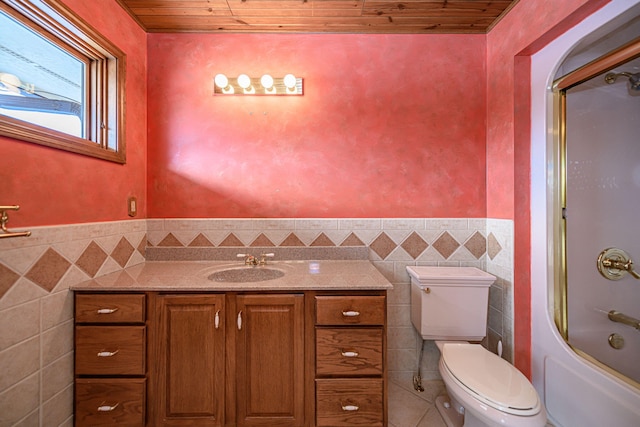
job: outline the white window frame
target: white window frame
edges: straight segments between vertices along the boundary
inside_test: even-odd
[[[0,114],[0,135],[123,164],[126,163],[125,136],[125,83],[126,55],[116,46],[100,34],[71,10],[58,0],[0,0],[0,9],[26,25],[51,42],[60,46],[67,51],[77,51],[89,60],[86,79],[87,95],[85,102],[84,139]]]

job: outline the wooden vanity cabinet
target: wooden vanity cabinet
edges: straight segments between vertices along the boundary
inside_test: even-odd
[[[235,346],[236,397],[237,401],[236,426],[266,426],[299,427],[304,425],[305,415],[304,366],[304,345],[305,341],[304,320],[304,294],[242,294],[235,297]]]
[[[316,316],[315,321],[315,347],[316,359],[315,388],[316,396],[315,400],[316,426],[321,427],[363,426],[372,427],[382,427],[387,425],[386,384],[386,293],[367,293],[336,295],[315,295]]]
[[[387,425],[386,390],[386,291],[306,291],[297,293],[261,292],[192,293],[184,292],[109,293],[84,291],[75,293],[75,426],[128,426],[268,427],[361,426],[374,427]]]
[[[153,339],[154,356],[150,397],[153,406],[151,426],[267,426],[300,427],[304,425],[305,413],[304,368],[304,294],[223,294],[160,294],[155,297],[154,322],[156,326]]]
[[[145,426],[146,390],[146,349],[145,294],[125,294],[75,293],[75,413],[74,420],[76,426]]]
[[[224,418],[225,392],[225,294],[161,294],[152,299],[153,313],[150,346],[150,353],[152,357],[149,402],[151,426],[223,426]]]

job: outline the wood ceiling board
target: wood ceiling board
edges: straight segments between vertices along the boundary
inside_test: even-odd
[[[361,33],[486,33],[518,0],[511,1],[503,0],[492,1],[480,0],[407,0],[396,2],[372,0],[195,0],[117,0],[126,11],[148,32],[234,32]]]
[[[176,19],[175,17],[195,16],[193,17],[202,16],[232,16],[232,13],[228,8],[220,9],[189,8],[134,8],[132,10],[136,16],[142,20],[146,17],[164,16],[172,19]]]
[[[376,14],[403,15],[411,14],[417,16],[449,16],[454,17],[471,16],[493,18],[497,18],[511,2],[507,1],[499,2],[487,2],[467,1],[458,3],[448,4],[445,8],[441,4],[425,1],[393,2],[367,0],[363,8],[362,13],[364,15]]]

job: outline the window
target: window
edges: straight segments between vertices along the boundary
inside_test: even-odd
[[[57,0],[0,0],[0,134],[18,139],[125,164],[124,117],[124,75],[125,55],[114,45],[91,28]]]

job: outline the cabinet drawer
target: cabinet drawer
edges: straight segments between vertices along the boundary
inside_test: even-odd
[[[75,426],[101,426],[105,425],[132,426],[140,427],[145,425],[145,379],[141,378],[135,379],[77,379],[75,383]]]
[[[145,323],[145,294],[75,294],[75,319],[76,323]]]
[[[76,346],[75,357],[76,375],[145,375],[145,326],[76,326],[75,333]]]
[[[344,376],[355,375],[359,376],[370,375],[381,375],[383,363],[382,359],[383,341],[382,328],[316,328],[316,354],[317,362],[316,369],[317,375],[339,375]]]
[[[383,413],[384,409],[383,398],[383,383],[381,379],[316,379],[316,422],[318,427],[330,427],[355,426],[378,427],[383,426]]]
[[[386,296],[316,296],[316,324],[321,325],[383,325],[385,320],[386,306]]]

